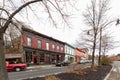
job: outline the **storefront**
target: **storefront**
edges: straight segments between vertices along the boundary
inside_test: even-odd
[[[64,60],[64,56],[66,56],[60,53],[56,53],[47,51],[42,51],[30,49],[27,49],[26,47],[25,52],[25,62],[28,64],[34,65],[43,64],[53,64],[59,61],[63,61]]]

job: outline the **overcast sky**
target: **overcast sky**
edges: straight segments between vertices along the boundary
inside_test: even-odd
[[[79,11],[75,11],[71,19],[72,19],[72,28],[66,27],[65,28],[61,26],[61,27],[56,28],[52,26],[48,25],[46,25],[48,23],[43,23],[45,22],[39,24],[33,23],[32,22],[32,27],[36,30],[40,32],[50,36],[61,40],[65,42],[67,42],[71,44],[75,42],[75,41],[78,37],[78,33],[79,35],[81,31],[82,30],[86,27],[83,26],[88,26],[84,24],[83,18],[82,15],[84,10],[85,12],[86,7],[89,3],[90,0],[79,0],[77,4],[76,2],[76,7],[78,10]],[[111,8],[109,16],[110,14],[110,17],[113,16],[113,18],[119,18],[120,16],[120,0],[111,0],[111,4],[110,6]],[[116,30],[120,29],[120,28],[116,28],[118,29],[114,28],[116,29],[112,31],[114,32],[118,32]],[[117,36],[118,39],[120,37],[116,35],[118,34],[117,33],[113,33]],[[45,25],[41,25],[44,24],[45,24]],[[118,25],[117,27],[119,27]]]
[[[81,32],[87,25],[85,25],[83,19],[82,15],[85,10],[87,5],[89,5],[90,0],[78,0],[78,1],[75,5],[77,9],[77,11],[72,10],[74,11],[71,19],[72,21],[72,28],[60,26],[61,27],[56,28],[50,25],[47,25],[47,23],[44,23],[44,20],[42,25],[42,23],[38,24],[36,23],[32,23],[31,25],[35,30],[39,32],[47,35],[60,40],[66,42],[70,44],[74,44],[75,42],[78,38]],[[108,14],[109,14],[110,17],[114,19],[120,18],[120,0],[111,0],[111,4],[110,6],[111,8]],[[114,36],[114,40],[116,41],[120,41],[120,36],[119,38],[120,32],[120,25],[116,26],[113,25],[111,29],[110,28],[110,32],[113,33],[110,35]],[[120,47],[114,49],[110,51],[109,50],[109,54],[115,54],[120,53]],[[117,46],[120,46],[120,44],[119,42]]]

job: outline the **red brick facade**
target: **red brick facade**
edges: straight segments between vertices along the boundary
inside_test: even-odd
[[[31,62],[36,64],[47,63],[53,63],[60,60],[64,60],[65,53],[64,50],[64,45],[65,43],[56,39],[54,39],[50,37],[37,32],[30,29],[24,28],[23,27],[22,35],[23,45],[25,53],[25,62],[30,63],[31,63]],[[42,41],[41,42],[41,48],[38,48],[38,40]],[[32,40],[28,40],[31,42],[31,46],[28,45],[27,37],[28,38]],[[54,44],[54,48],[53,50],[53,46]],[[58,46],[58,50],[57,48]]]
[[[85,57],[85,52],[84,52],[81,50],[77,48],[75,48],[75,62],[79,62],[81,58],[81,57]]]

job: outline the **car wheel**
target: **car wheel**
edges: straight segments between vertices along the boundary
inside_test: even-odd
[[[62,65],[61,63],[60,67],[64,66]]]
[[[20,67],[16,67],[14,70],[18,72],[22,70],[21,69]]]

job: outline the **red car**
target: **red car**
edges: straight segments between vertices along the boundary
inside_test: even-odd
[[[18,71],[25,70],[27,66],[26,64],[22,63],[12,63],[10,64],[7,60],[6,63],[6,67],[8,71]]]

